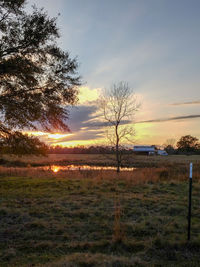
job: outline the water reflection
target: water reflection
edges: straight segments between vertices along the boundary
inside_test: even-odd
[[[56,173],[60,170],[60,166],[53,166],[55,165],[51,166],[51,170]]]
[[[51,170],[51,171],[56,173],[60,171],[71,170],[73,171],[78,170],[110,170],[116,170],[116,167],[110,166],[98,166],[82,165],[71,165],[63,166],[57,165],[54,165],[50,166],[46,166],[42,168],[45,170]],[[120,171],[132,171],[136,169],[134,168],[132,168],[124,167],[120,169],[122,170]]]

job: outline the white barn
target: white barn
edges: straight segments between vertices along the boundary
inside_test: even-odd
[[[155,145],[149,146],[144,146],[138,145],[133,147],[133,151],[137,154],[150,155],[168,155],[166,151],[158,149],[157,148]]]

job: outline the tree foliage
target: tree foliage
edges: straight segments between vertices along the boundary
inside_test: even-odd
[[[56,45],[56,40],[59,36],[59,32],[56,23],[56,18],[49,18],[47,13],[42,9],[38,10],[35,6],[31,14],[25,13],[25,0],[1,0],[0,3],[0,112],[1,116],[0,123],[0,134],[4,137],[16,130],[27,129],[36,129],[41,126],[44,130],[50,131],[54,129],[59,130],[69,130],[66,122],[68,115],[67,105],[72,105],[76,103],[77,99],[77,86],[80,85],[80,78],[77,72],[78,63],[76,59],[71,59],[68,52],[63,51]]]
[[[193,152],[198,149],[200,148],[200,145],[198,141],[199,141],[198,138],[194,137],[190,135],[185,135],[184,137],[183,135],[177,143],[177,147],[179,151],[188,152]]]
[[[23,155],[29,154],[38,155],[46,155],[48,151],[48,146],[46,145],[42,142],[36,137],[32,136],[28,136],[27,134],[23,134],[19,132],[15,132],[10,134],[1,141],[1,153],[4,154]]]

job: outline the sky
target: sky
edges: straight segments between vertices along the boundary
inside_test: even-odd
[[[138,100],[141,104],[139,109],[135,114],[133,123],[135,128],[135,144],[155,144],[162,145],[168,139],[173,138],[177,140],[183,135],[190,134],[200,138],[200,22],[200,0],[194,0],[69,0],[29,0],[28,9],[34,4],[38,7],[44,7],[50,16],[58,16],[58,25],[60,29],[61,37],[58,42],[62,49],[70,52],[71,57],[77,57],[79,64],[79,72],[82,77],[83,83],[80,89],[80,100],[78,106],[72,109],[68,123],[71,128],[71,133],[53,134],[41,132],[37,133],[46,143],[54,145],[59,144],[64,146],[83,145],[93,145],[106,143],[105,134],[105,128],[100,122],[97,115],[98,111],[97,103],[101,95],[101,91],[120,81],[126,81],[133,90]]]

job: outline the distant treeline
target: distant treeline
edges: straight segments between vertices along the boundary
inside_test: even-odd
[[[165,150],[169,155],[200,155],[200,149],[195,148],[189,149],[174,148],[172,147],[166,147]]]
[[[111,154],[115,153],[115,148],[110,146],[90,146],[88,147],[84,146],[70,147],[52,146],[54,147],[49,147],[48,153],[51,154]],[[133,153],[133,149],[127,148],[121,148],[121,152],[124,154],[128,154]]]
[[[200,153],[200,143],[198,138],[190,135],[185,135],[180,138],[176,144],[176,148],[173,141],[173,139],[168,139],[168,142],[164,145],[164,149],[169,153],[167,154],[190,155],[195,155],[195,154],[199,155]]]
[[[195,154],[199,155],[200,153],[200,144],[198,138],[194,137],[190,135],[185,135],[187,136],[182,136],[175,146],[175,145],[167,143],[162,146],[166,152],[170,155],[195,155]],[[67,147],[63,147],[58,145],[56,146],[50,146],[47,153],[50,154],[114,154],[115,152],[115,147],[109,146],[85,146]],[[123,146],[121,147],[120,148],[120,153],[123,154],[134,154],[133,148],[128,148]],[[155,146],[158,148],[159,150],[159,146]]]

